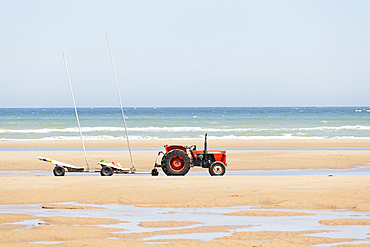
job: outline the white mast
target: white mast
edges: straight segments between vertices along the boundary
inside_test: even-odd
[[[87,166],[87,171],[89,171],[89,166],[86,153],[85,147],[81,130],[78,114],[76,106],[73,92],[71,83],[66,60],[64,52],[63,55],[66,71],[69,83],[69,85],[71,93],[74,106],[77,122],[79,130],[81,140],[85,157],[85,159]]]
[[[124,113],[121,99],[120,92],[117,79],[116,73],[114,65],[113,58],[109,41],[107,32],[106,35],[109,50],[114,76],[116,84],[117,91],[119,99],[120,106],[123,120],[128,146],[132,166],[131,171],[134,172],[135,172],[136,168],[135,170],[132,154],[129,139],[126,123]]]

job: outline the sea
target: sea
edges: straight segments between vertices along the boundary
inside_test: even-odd
[[[202,138],[207,133],[209,139],[232,140],[269,139],[353,139],[370,138],[370,107],[126,107],[124,111],[128,134],[131,140],[185,139]],[[79,132],[74,108],[0,108],[0,141],[9,140],[14,141],[57,140],[80,140]],[[122,115],[120,108],[77,108],[82,133],[84,140],[122,140],[126,138]]]

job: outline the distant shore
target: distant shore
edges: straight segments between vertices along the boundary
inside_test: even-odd
[[[257,139],[245,140],[216,140],[208,139],[208,145],[210,148],[217,147],[357,147],[370,148],[370,138],[358,139],[335,139],[329,138],[327,139],[265,139],[261,140]],[[35,140],[29,140],[24,139],[17,141],[0,141],[0,147],[81,147],[82,145],[80,140],[57,140],[53,141]],[[163,148],[164,145],[178,144],[185,145],[191,145],[195,144],[199,148],[203,148],[204,143],[204,139],[200,138],[196,138],[192,139],[187,139],[183,140],[175,139],[145,140],[130,140],[130,145],[133,147],[154,147]],[[86,140],[84,144],[88,147],[127,147],[127,143],[126,140]]]

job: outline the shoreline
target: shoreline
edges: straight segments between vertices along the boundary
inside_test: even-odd
[[[235,140],[231,139],[227,140],[216,140],[208,139],[208,144],[209,148],[226,147],[355,147],[370,148],[370,138],[364,138],[362,139],[267,139]],[[12,141],[4,140],[0,141],[0,147],[81,147],[82,145],[80,140],[57,140],[53,141],[39,140],[27,140],[23,139],[18,141]],[[195,144],[200,148],[202,148],[204,144],[204,139],[198,138],[188,139],[183,140],[175,139],[147,140],[130,140],[131,147],[156,147],[163,148],[164,145],[178,144],[190,146]],[[86,147],[127,147],[127,143],[126,140],[84,140]]]

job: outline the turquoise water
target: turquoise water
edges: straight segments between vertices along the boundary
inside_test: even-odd
[[[261,139],[348,138],[370,138],[370,107],[230,107],[226,108],[218,107],[192,107],[172,108],[124,108],[130,139],[156,139],[169,138],[178,139],[201,138],[207,133],[210,139]],[[79,136],[75,114],[73,108],[0,108],[0,140],[78,140]],[[80,108],[78,111],[84,139],[89,140],[119,140],[124,139],[125,135],[121,113],[119,108]]]

